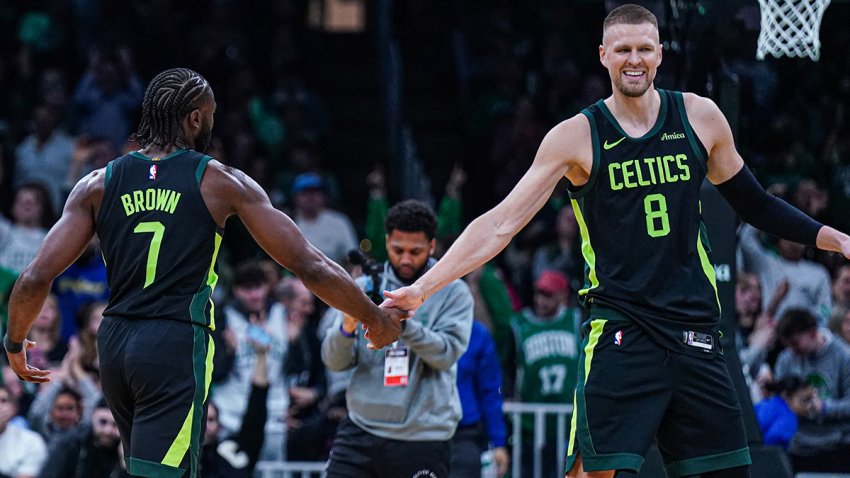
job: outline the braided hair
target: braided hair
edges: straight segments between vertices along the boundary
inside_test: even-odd
[[[207,81],[199,74],[192,70],[184,68],[174,68],[163,71],[153,78],[146,89],[142,107],[142,115],[138,130],[134,135],[134,139],[144,147],[150,144],[162,147],[176,143],[181,132],[180,122],[191,111],[198,108],[204,96],[212,91]]]

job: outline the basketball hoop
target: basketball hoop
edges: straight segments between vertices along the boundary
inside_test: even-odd
[[[758,38],[757,57],[761,61],[768,53],[778,58],[782,56],[795,57],[808,57],[815,61],[819,59],[820,42],[819,37],[819,31],[824,12],[831,0],[759,0],[761,15],[761,30]]]

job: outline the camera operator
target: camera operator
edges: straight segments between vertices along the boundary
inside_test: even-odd
[[[380,350],[370,349],[353,321],[340,318],[328,332],[322,344],[322,359],[328,368],[336,371],[354,369],[347,395],[349,417],[340,426],[332,448],[327,473],[328,478],[420,476],[448,478],[450,462],[450,442],[461,416],[461,408],[456,387],[456,363],[467,347],[472,323],[473,299],[465,283],[458,279],[431,298],[406,324],[400,338],[393,346]],[[407,200],[389,209],[385,224],[388,261],[381,265],[380,271],[366,267],[359,282],[366,293],[391,289],[412,283],[437,261],[430,257],[435,245],[436,218],[432,210],[419,201]]]

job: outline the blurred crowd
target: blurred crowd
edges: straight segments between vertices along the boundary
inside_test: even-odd
[[[339,197],[339,167],[324,161],[322,152],[335,134],[322,98],[311,86],[314,40],[320,33],[307,22],[315,1],[120,2],[113,0],[14,2],[0,4],[0,216],[0,310],[15,278],[34,256],[75,182],[135,145],[128,140],[135,129],[146,82],[161,69],[183,65],[197,70],[212,83],[219,107],[210,156],[245,170],[266,189],[275,206],[289,213],[310,241],[356,276],[369,275],[368,260],[349,251],[360,250],[379,263],[387,259],[383,223],[389,204],[386,176],[380,167],[362,179],[369,197]],[[438,206],[437,258],[472,216],[503,198],[529,165],[542,138],[553,125],[608,94],[609,82],[595,55],[600,23],[606,2],[456,2],[456,58],[467,145],[444,187]],[[327,459],[336,427],[345,417],[346,375],[327,370],[321,356],[322,339],[331,325],[324,306],[296,279],[266,257],[237,223],[229,223],[219,264],[222,280],[218,289],[215,369],[205,443],[218,452],[234,441],[246,455],[204,452],[205,471],[251,468],[258,460],[314,461]],[[786,448],[797,470],[817,470],[826,462],[850,471],[850,265],[842,257],[766,236],[745,225],[739,229],[735,341],[765,441]],[[848,233],[850,223],[850,54],[837,46],[850,44],[846,29],[825,35],[821,62],[754,59],[758,9],[741,8],[725,26],[710,22],[693,30],[687,43],[667,49],[656,85],[699,93],[736,108],[733,124],[743,156],[765,187],[814,217]],[[97,240],[56,282],[28,337],[38,343],[29,355],[32,365],[54,369],[53,382],[37,387],[19,382],[5,363],[0,390],[0,476],[122,476],[117,430],[100,394],[95,336],[108,295],[105,269]],[[541,212],[499,257],[466,278],[475,301],[475,319],[493,339],[503,399],[531,402],[571,403],[581,318],[576,295],[584,279],[578,227],[564,187],[559,188]],[[558,347],[540,347],[534,336],[556,330]],[[351,216],[353,203],[366,204],[367,217]],[[491,447],[504,450],[507,440],[490,435]],[[838,5],[833,15],[848,15],[848,5]],[[523,423],[522,432],[531,435],[531,423]],[[737,92],[730,104],[727,88]]]

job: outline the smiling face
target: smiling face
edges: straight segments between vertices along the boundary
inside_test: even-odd
[[[615,90],[628,97],[641,97],[653,83],[658,68],[662,60],[662,47],[660,43],[658,29],[651,22],[635,24],[618,23],[608,26],[603,33],[603,41],[599,48],[600,62],[608,69],[611,80]]]

